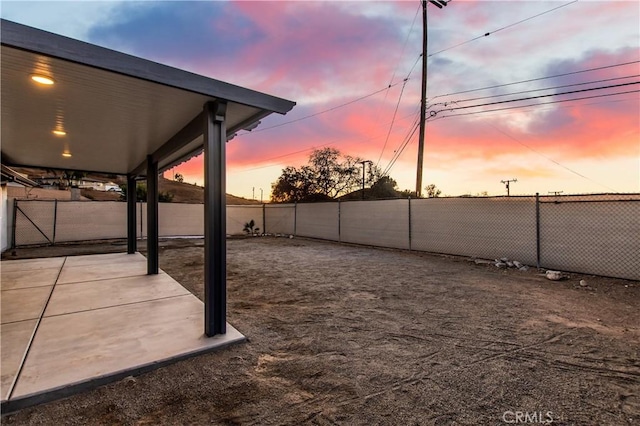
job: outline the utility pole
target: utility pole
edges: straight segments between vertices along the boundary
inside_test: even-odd
[[[506,185],[507,195],[508,196],[510,196],[510,183],[513,182],[517,182],[517,180],[515,177],[514,179],[508,180],[501,180],[501,184],[502,183]]]
[[[262,204],[263,200],[263,190],[264,189],[260,188],[260,201]]]
[[[374,163],[370,160],[363,160],[365,161],[361,161],[358,163],[362,164],[363,169],[362,172],[362,200],[366,199],[365,198],[365,191],[364,193],[365,187],[365,173],[366,165],[367,163],[371,164]]]
[[[423,35],[422,58],[422,76],[421,97],[420,120],[419,140],[417,164],[416,191],[416,197],[420,199],[422,191],[423,164],[425,137],[426,113],[427,74],[427,43],[428,39],[427,16],[427,0],[422,0],[421,0],[423,20]],[[441,9],[451,0],[428,0],[431,3]]]
[[[252,187],[252,199],[255,200],[255,187]]]

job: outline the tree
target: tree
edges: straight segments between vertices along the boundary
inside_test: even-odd
[[[82,179],[87,176],[87,173],[79,171],[71,170],[63,170],[59,178],[60,182],[60,186],[65,187],[69,187],[76,186],[78,181]]]
[[[377,199],[382,198],[397,198],[401,195],[397,190],[397,184],[395,180],[387,176],[383,176],[376,181],[371,187],[369,193],[369,198]]]
[[[427,193],[427,197],[430,198],[434,198],[438,197],[441,193],[441,191],[437,188],[435,184],[429,184],[425,189]]]
[[[136,200],[139,201],[146,202],[147,198],[147,189],[146,184],[142,183],[137,183],[136,188]],[[168,191],[163,191],[158,193],[158,198],[159,202],[172,202],[175,195]],[[120,187],[122,191],[122,194],[120,198],[121,201],[127,201],[127,184],[121,184]]]
[[[336,198],[359,188],[361,184],[361,167],[359,163],[361,159],[349,156],[341,156],[340,152],[333,148],[315,149],[310,156],[308,164],[298,168],[290,166],[282,170],[282,174],[272,185],[272,192],[271,201],[276,202],[327,201]]]
[[[184,182],[184,178],[182,174],[178,173],[175,173],[174,178],[175,181],[182,183]]]

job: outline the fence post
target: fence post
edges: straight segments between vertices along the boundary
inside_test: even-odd
[[[57,210],[58,200],[56,199],[54,199],[54,206],[53,225],[53,230],[52,241],[52,245],[55,245],[56,232],[57,222]]]
[[[266,204],[263,204],[262,209],[263,228],[263,232],[261,233],[265,234],[267,233],[266,228]]]
[[[338,242],[341,242],[341,202],[342,201],[338,200]]]
[[[539,193],[536,193],[535,203],[536,205],[536,262],[538,270],[541,266],[540,257],[541,259],[540,234],[540,208]]]
[[[11,246],[12,250],[12,254],[15,255],[16,241],[16,231],[17,211],[17,207],[18,201],[15,197],[14,200],[14,204],[12,219],[12,244]]]
[[[408,237],[409,251],[413,250],[412,249],[412,221],[411,202],[411,198],[409,195],[408,200]]]
[[[294,236],[297,236],[297,200],[294,204],[294,233],[293,231]]]

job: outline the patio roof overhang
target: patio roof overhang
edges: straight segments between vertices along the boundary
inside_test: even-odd
[[[253,128],[259,120],[274,112],[284,114],[293,108],[293,102],[139,58],[4,20],[0,22],[1,38],[1,151],[3,164],[127,175],[127,252],[136,253],[136,177],[147,175],[147,257],[148,275],[159,273],[158,214],[158,173],[204,150],[205,206],[205,260],[204,275],[205,335],[210,336],[226,333],[226,213],[225,204],[226,174],[225,170],[226,140],[240,129]],[[33,76],[50,78],[49,84],[43,85],[33,81]]]
[[[88,171],[126,175],[146,173],[147,156],[151,155],[161,171],[202,152],[203,106],[206,102],[226,102],[226,136],[252,125],[273,112],[284,114],[293,108],[293,102],[115,51],[8,21],[1,20],[1,76],[2,162],[13,165]],[[31,79],[31,75],[44,75],[54,80],[52,85],[38,84]],[[64,136],[54,135],[54,129],[66,132]]]

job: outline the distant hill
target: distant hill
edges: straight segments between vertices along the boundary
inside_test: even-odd
[[[183,183],[166,179],[160,176],[159,183],[159,191],[172,193],[174,197],[172,202],[177,203],[204,203],[204,188],[193,184]],[[262,204],[256,200],[252,200],[236,196],[230,194],[226,194],[226,201],[227,205],[241,205]]]
[[[172,202],[177,203],[204,203],[204,188],[200,186],[192,184],[179,182],[159,177],[159,192],[170,192],[173,196]],[[83,189],[81,193],[83,197],[91,200],[102,201],[116,201],[121,199],[120,195],[116,192],[110,192],[87,189]],[[125,184],[127,179],[114,175],[95,174],[90,173],[86,177],[106,182],[113,182],[119,184]],[[262,204],[258,201],[227,194],[226,199],[227,205],[241,205]],[[51,172],[42,169],[26,168],[19,168],[18,172],[23,173],[31,178],[40,178],[51,175]]]

